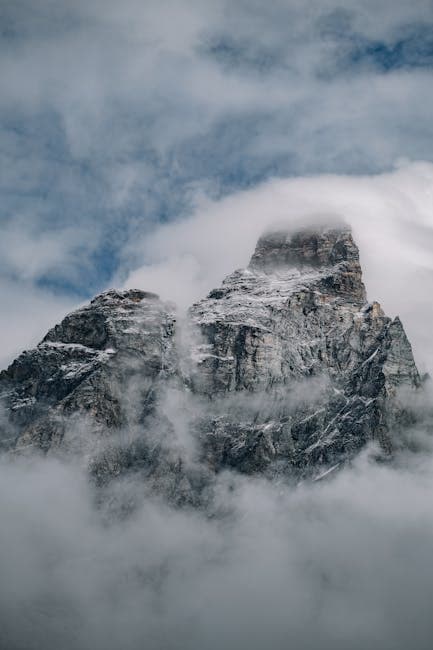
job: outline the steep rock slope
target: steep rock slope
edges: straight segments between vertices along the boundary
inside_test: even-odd
[[[23,446],[30,444],[46,449],[64,443],[64,435],[71,418],[81,419],[95,432],[103,436],[107,429],[122,427],[141,421],[152,408],[158,383],[169,378],[176,370],[176,355],[173,343],[174,322],[173,306],[160,301],[157,295],[145,291],[131,290],[127,291],[109,291],[93,299],[89,305],[70,314],[50,331],[36,348],[20,355],[7,370],[0,374],[1,403],[8,414],[9,431],[15,431],[17,439],[6,437],[9,442]]]
[[[215,414],[201,425],[207,430],[204,445],[212,462],[242,467],[247,471],[264,468],[278,460],[283,469],[290,465],[300,468],[313,465],[334,463],[351,456],[368,441],[376,439],[386,453],[391,451],[393,430],[409,416],[399,403],[399,391],[418,388],[420,381],[409,342],[399,319],[392,320],[385,316],[378,303],[367,304],[365,288],[362,281],[358,250],[350,232],[345,227],[309,229],[290,235],[286,232],[270,232],[261,237],[247,269],[239,270],[226,278],[221,287],[191,308],[191,318],[201,332],[202,341],[195,351],[198,364],[194,382],[195,390],[214,397]],[[226,395],[233,393],[240,394],[234,408]]]
[[[126,471],[139,471],[156,489],[170,494],[176,500],[194,501],[213,473],[227,467],[240,471],[293,476],[322,472],[353,456],[367,442],[375,439],[386,453],[392,452],[394,432],[411,417],[400,401],[400,392],[416,390],[420,383],[411,348],[400,321],[386,317],[377,302],[368,304],[362,279],[358,250],[347,227],[305,229],[293,234],[283,231],[268,232],[261,237],[248,267],[229,275],[221,286],[191,308],[180,344],[173,305],[162,302],[155,294],[137,290],[105,292],[55,326],[35,349],[23,353],[0,377],[0,397],[3,410],[3,445],[9,448],[70,449],[87,458],[100,481]],[[187,429],[186,436],[179,436],[179,427]]]

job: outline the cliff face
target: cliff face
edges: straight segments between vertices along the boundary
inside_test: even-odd
[[[376,440],[387,454],[393,451],[393,435],[409,416],[399,403],[400,390],[414,390],[421,384],[409,342],[399,319],[386,318],[378,303],[367,303],[357,247],[346,227],[306,229],[296,233],[271,232],[261,236],[248,268],[235,271],[204,299],[191,307],[186,323],[177,328],[173,306],[144,291],[109,291],[95,298],[90,305],[71,314],[49,332],[36,349],[22,353],[0,377],[0,392],[4,415],[3,446],[11,448],[68,449],[87,458],[100,482],[127,470],[138,471],[157,489],[170,490],[174,498],[191,500],[213,473],[227,467],[243,472],[287,475],[317,474],[350,458],[370,440]],[[179,433],[179,427],[187,430],[184,441]],[[193,446],[185,452],[186,438]]]
[[[201,331],[203,343],[197,348],[199,360],[194,386],[196,391],[212,396],[212,405],[234,391],[242,393],[247,404],[245,412],[228,408],[210,424],[206,442],[212,457],[219,456],[219,462],[248,469],[264,468],[276,459],[287,470],[290,465],[300,468],[314,465],[336,463],[352,455],[370,440],[377,440],[386,452],[392,451],[392,431],[405,415],[398,403],[398,389],[418,387],[420,381],[410,346],[399,318],[393,321],[385,316],[378,303],[367,304],[357,248],[349,231],[337,228],[303,231],[291,237],[282,231],[265,234],[259,241],[248,268],[234,273],[224,280],[222,287],[191,308],[191,317]]]

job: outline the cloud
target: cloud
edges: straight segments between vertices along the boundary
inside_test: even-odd
[[[395,2],[391,13],[386,3],[348,2],[343,9],[333,0],[309,3],[308,12],[298,0],[274,0],[270,3],[189,1],[158,3],[126,0],[120,9],[115,1],[61,2],[21,0],[2,4],[2,38],[0,42],[0,117],[3,127],[0,136],[3,168],[1,220],[16,219],[25,238],[23,214],[30,215],[36,231],[44,232],[68,225],[66,241],[80,239],[81,246],[72,247],[71,262],[65,269],[70,285],[80,294],[105,285],[111,275],[99,260],[114,259],[126,241],[132,241],[155,221],[174,219],[191,211],[191,192],[199,186],[212,195],[224,195],[275,176],[327,173],[371,173],[389,169],[397,158],[430,159],[432,89],[428,32],[431,25],[430,2]],[[399,65],[383,67],[384,53],[399,51]],[[46,276],[55,283],[57,267]],[[85,262],[86,275],[75,272]],[[115,243],[107,253],[107,242]]]
[[[140,648],[259,648],[366,648],[428,648],[431,641],[430,593],[433,581],[430,559],[433,530],[430,502],[433,476],[432,458],[410,459],[399,469],[371,463],[366,455],[352,468],[329,480],[291,490],[258,480],[220,476],[218,501],[226,516],[209,517],[199,512],[173,510],[156,501],[146,500],[131,518],[108,524],[94,506],[90,487],[78,469],[52,460],[23,460],[2,465],[0,476],[0,563],[4,584],[10,587],[1,590],[1,644],[11,650],[62,647],[66,650],[90,648],[134,650]]]
[[[24,280],[30,280],[41,278],[51,273],[69,280],[73,279],[74,275],[80,273],[84,270],[76,268],[76,258],[80,253],[87,261],[89,248],[91,253],[97,243],[94,238],[84,236],[88,234],[67,225],[56,231],[41,231],[34,228],[29,220],[17,216],[3,225],[0,247],[0,269],[14,277]]]
[[[110,285],[142,288],[160,293],[162,297],[173,301],[183,310],[221,283],[224,277],[235,269],[247,265],[258,238],[264,229],[277,222],[294,226],[318,214],[325,220],[336,213],[352,225],[359,247],[369,298],[379,300],[389,315],[400,315],[413,345],[419,366],[423,371],[433,369],[433,351],[427,325],[433,316],[428,299],[433,272],[431,254],[433,191],[433,166],[429,163],[408,163],[403,161],[393,172],[369,176],[328,175],[271,180],[254,188],[214,201],[205,194],[197,190],[192,194],[194,206],[190,215],[161,225],[151,223],[133,242],[125,240],[119,250],[106,249],[114,259],[106,271],[111,274],[117,265],[118,270],[110,280]],[[39,233],[28,219],[8,222],[4,228],[2,264],[4,279],[2,285],[3,305],[8,314],[2,325],[2,358],[9,360],[20,348],[34,344],[54,322],[83,300],[83,296],[66,293],[61,284],[56,292],[37,285],[40,274],[53,271],[59,279],[89,274],[86,251],[93,248],[96,235],[91,233],[84,245],[72,224],[56,232]]]
[[[0,331],[0,369],[6,367],[24,348],[33,347],[40,341],[47,331],[67,313],[77,306],[77,299],[54,294],[48,290],[35,287],[32,283],[9,280],[3,280],[0,284],[0,301],[2,308],[2,315]]]
[[[365,280],[370,300],[379,300],[389,315],[400,314],[415,349],[418,362],[423,369],[433,368],[433,351],[426,323],[431,322],[433,315],[428,299],[433,275],[433,263],[431,258],[433,190],[433,165],[426,163],[402,164],[392,172],[375,176],[344,176],[328,175],[306,178],[274,180],[250,190],[216,201],[199,198],[196,210],[190,217],[160,226],[125,252],[126,256],[135,259],[143,258],[148,262],[128,275],[125,284],[159,292],[163,297],[174,301],[184,308],[205,295],[211,289],[219,285],[225,276],[236,268],[247,265],[258,238],[263,230],[275,223],[285,223],[292,228],[318,215],[325,220],[336,214],[352,225],[355,237],[360,248]]]

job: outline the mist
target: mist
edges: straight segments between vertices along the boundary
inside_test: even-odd
[[[50,451],[47,457],[30,450],[4,454],[0,461],[0,575],[0,647],[9,650],[150,650],[187,648],[191,650],[329,649],[426,650],[431,647],[433,624],[431,617],[433,518],[433,448],[430,382],[425,384],[424,392],[399,396],[418,413],[418,424],[396,434],[394,459],[381,459],[380,450],[371,444],[351,463],[294,484],[288,476],[274,474],[270,480],[228,470],[207,476],[206,494],[197,504],[175,503],[141,471],[126,472],[100,487],[89,474],[87,463],[89,456],[144,435],[153,444],[161,444],[198,472],[203,469],[197,456],[191,421],[207,408],[203,400],[168,387],[160,402],[160,415],[175,425],[170,437],[157,428],[144,432],[134,427],[139,396],[132,388],[124,394],[131,418],[130,428],[93,442],[85,421],[70,418],[69,437],[75,434],[88,449],[86,455],[71,452],[70,444]],[[277,411],[279,402],[295,407],[319,398],[326,385],[319,379],[302,382],[266,405],[266,394],[226,396],[214,402],[212,409],[232,412]]]
[[[128,519],[109,521],[98,506],[86,476],[78,468],[54,459],[22,459],[2,464],[0,475],[0,564],[2,577],[0,647],[10,650],[70,649],[207,648],[360,648],[418,649],[431,647],[432,626],[431,613],[433,520],[431,502],[433,486],[433,458],[429,455],[402,457],[395,467],[375,463],[368,450],[349,468],[329,479],[291,489],[259,479],[220,475],[215,490],[215,502],[224,516],[213,516],[206,512],[173,509],[157,499],[146,498]],[[127,487],[139,493],[143,490],[139,481]]]

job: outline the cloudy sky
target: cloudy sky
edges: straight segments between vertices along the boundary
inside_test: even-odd
[[[1,189],[0,290],[3,309],[1,358],[5,362],[18,350],[35,342],[62,313],[111,285],[152,282],[182,303],[244,261],[265,218],[312,211],[342,211],[358,229],[368,261],[378,250],[371,235],[374,226],[399,244],[390,258],[416,258],[430,281],[427,244],[431,241],[432,180],[433,30],[432,0],[395,0],[391,7],[386,1],[286,0],[144,0],[3,0],[0,6],[0,185]],[[224,233],[215,249],[216,263],[200,258],[201,242],[208,251],[215,229],[202,226],[218,220]],[[162,257],[182,259],[177,285]],[[377,298],[389,302],[391,310],[403,311],[386,289]],[[206,277],[202,285],[185,290],[194,277]],[[268,212],[255,217],[257,204]],[[389,226],[396,213],[397,227]]]
[[[221,281],[234,268],[247,263],[260,232],[272,223],[301,223],[313,215],[342,215],[352,226],[359,245],[369,297],[380,300],[389,315],[401,314],[421,370],[433,371],[432,304],[433,258],[433,0],[198,0],[0,0],[0,366],[4,366],[22,349],[34,344],[63,314],[109,286],[134,286],[159,292],[183,308]],[[136,650],[146,638],[148,648],[242,649],[285,648],[428,650],[432,647],[432,514],[433,470],[431,437],[417,432],[430,453],[400,460],[396,468],[371,462],[366,454],[332,481],[302,486],[294,492],[239,478],[232,492],[221,477],[221,502],[234,508],[233,522],[226,523],[147,502],[128,520],[108,528],[95,515],[89,482],[77,469],[55,461],[0,463],[0,563],[3,587],[0,591],[0,647],[9,649]]]

